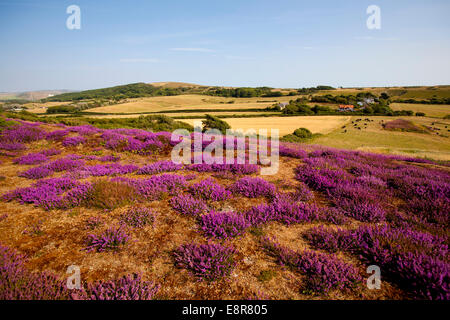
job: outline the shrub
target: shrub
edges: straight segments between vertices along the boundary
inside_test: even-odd
[[[194,276],[200,279],[204,279],[210,281],[216,280],[226,276],[230,275],[235,264],[233,257],[235,250],[230,247],[226,247],[219,244],[196,244],[192,243],[180,246],[174,253],[175,265],[180,268],[188,269]]]
[[[20,177],[24,177],[28,179],[35,179],[35,180],[44,178],[53,174],[53,171],[52,171],[45,167],[34,167],[30,169],[20,173],[19,175]]]
[[[243,234],[250,225],[243,216],[236,213],[230,212],[215,212],[213,211],[206,215],[203,215],[200,219],[200,225],[203,231],[208,237],[212,237],[220,239],[226,239],[235,237]]]
[[[421,117],[425,117],[427,115],[425,113],[421,112],[417,112],[416,111],[415,116]]]
[[[231,192],[227,190],[221,185],[216,183],[211,179],[207,178],[209,179],[204,180],[199,183],[192,185],[189,189],[190,193],[195,197],[200,198],[207,200],[219,201],[229,199],[231,196]]]
[[[108,155],[104,155],[106,156],[99,157],[98,160],[102,162],[116,162],[120,160],[120,156]]]
[[[150,281],[142,281],[141,276],[137,274],[131,274],[123,277],[117,280],[100,281],[93,284],[89,284],[81,290],[71,294],[71,298],[75,300],[152,300],[159,290],[160,286]]]
[[[88,235],[87,240],[87,247],[84,249],[88,252],[95,251],[100,252],[114,250],[119,250],[120,246],[124,245],[129,241],[129,237],[126,233],[122,227],[111,227],[102,233],[97,235],[93,234]]]
[[[67,130],[55,130],[57,131],[53,131],[46,134],[46,139],[49,140],[54,141],[58,141],[62,140],[65,136],[69,134],[69,131]]]
[[[215,129],[219,130],[222,134],[226,134],[226,130],[231,128],[231,126],[226,122],[214,116],[207,114],[205,116],[205,120],[202,121],[203,127],[203,132],[205,132],[209,129]]]
[[[155,222],[155,213],[151,209],[141,206],[136,206],[129,209],[126,213],[122,215],[120,220],[122,224],[125,224],[137,228],[141,228],[149,224],[153,226]]]
[[[362,282],[362,278],[359,274],[358,269],[352,265],[346,263],[334,256],[307,250],[301,252],[297,252],[281,246],[269,238],[265,238],[262,242],[263,247],[276,258],[278,263],[289,267],[301,273],[306,275],[306,289],[321,293],[327,293],[333,289],[343,290],[346,289],[352,289],[358,284]]]
[[[181,192],[185,189],[186,181],[185,177],[183,176],[171,174],[164,174],[159,176],[153,176],[148,179],[130,179],[119,177],[114,179],[116,181],[120,181],[127,184],[131,186],[135,189],[138,194],[150,200],[155,200],[160,199],[168,195],[175,195]]]
[[[86,138],[85,138],[81,136],[77,136],[73,137],[69,137],[63,140],[62,144],[66,147],[71,146],[77,146],[77,145],[86,143]]]
[[[10,126],[10,127],[4,129],[0,138],[1,141],[7,143],[27,143],[40,140],[45,137],[45,132],[37,127],[30,125],[21,124],[21,125]]]
[[[64,158],[63,158],[55,160],[49,163],[45,166],[48,169],[52,171],[59,172],[68,170],[72,170],[81,167],[84,163],[84,161],[80,160],[75,160],[71,159],[68,157]]]
[[[31,153],[20,157],[13,160],[13,162],[17,164],[28,165],[37,164],[42,163],[47,161],[48,159],[44,154],[40,153]]]
[[[62,177],[64,178],[52,178],[38,181],[30,187],[16,189],[2,196],[5,201],[17,200],[21,203],[31,203],[37,206],[39,206],[47,210],[53,209],[61,207],[62,194],[67,191],[79,185],[77,181],[72,179]]]
[[[95,176],[110,176],[126,174],[134,172],[138,170],[138,167],[134,165],[130,164],[122,165],[115,163],[111,163],[109,164],[103,164],[88,166],[83,167],[82,170],[88,172],[90,175]]]
[[[159,161],[145,166],[139,169],[137,173],[140,174],[146,174],[150,175],[163,172],[167,172],[180,170],[182,167],[182,165],[173,163],[173,162],[169,160],[170,161]]]
[[[69,298],[69,291],[66,287],[64,281],[59,280],[55,275],[45,272],[32,273],[25,268],[25,257],[10,248],[0,245],[0,300],[57,300]]]
[[[129,204],[134,201],[138,200],[138,195],[136,191],[133,187],[126,183],[118,181],[102,180],[98,180],[93,183],[89,193],[86,196],[85,206],[90,207],[105,209],[112,209]]]
[[[174,210],[182,214],[193,216],[199,216],[207,211],[208,208],[205,202],[201,199],[196,199],[190,195],[181,194],[174,197],[170,200],[170,204]]]
[[[240,194],[250,198],[254,198],[262,196],[267,197],[271,197],[275,195],[276,189],[274,185],[261,178],[253,177],[246,177],[239,180],[230,186],[229,190],[236,194]]]
[[[298,128],[292,133],[299,138],[306,139],[308,139],[312,137],[312,135],[311,131],[305,128]]]
[[[0,149],[11,151],[16,151],[25,150],[26,148],[26,146],[24,144],[16,142],[10,143],[0,142]]]
[[[321,210],[313,204],[303,203],[295,203],[287,201],[285,198],[276,198],[273,203],[259,205],[252,208],[244,214],[245,218],[250,222],[252,226],[256,226],[274,221],[282,222],[288,225],[294,223],[310,222],[316,220],[318,220],[321,214]]]
[[[346,231],[346,230],[329,231],[319,228],[310,230],[305,237],[312,244],[318,248],[330,251],[344,250],[358,255],[365,263],[378,265],[384,272],[385,276],[408,291],[417,298],[449,300],[450,296],[449,280],[449,266],[446,261],[448,253],[448,247],[443,239],[423,233],[403,228],[392,228],[386,225],[379,226],[362,226],[355,230]]]

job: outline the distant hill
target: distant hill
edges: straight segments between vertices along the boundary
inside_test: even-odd
[[[43,99],[44,102],[53,101],[75,101],[93,99],[112,99],[119,100],[127,98],[134,98],[150,96],[164,96],[175,95],[183,93],[183,88],[170,88],[162,86],[158,87],[150,84],[142,83],[135,83],[105,88],[75,92],[61,94]]]
[[[15,100],[24,100],[35,101],[47,98],[52,96],[59,95],[65,93],[72,92],[69,90],[41,90],[37,91],[33,91],[15,92],[0,92],[0,101]]]
[[[332,87],[323,85],[315,87],[294,89],[263,87],[233,87],[207,86],[196,84],[180,82],[163,82],[143,83],[141,82],[105,88],[75,92],[68,92],[48,97],[49,92],[42,91],[42,102],[56,102],[90,100],[107,100],[119,101],[130,98],[134,98],[158,96],[171,96],[183,94],[201,94],[205,95],[238,98],[293,96],[298,95],[311,96],[326,95],[341,96],[356,95],[361,92],[368,93],[378,96],[383,93],[389,97],[392,102],[419,103],[448,104],[450,96],[450,86],[422,86],[400,87],[344,88],[340,88],[336,89]],[[34,97],[35,100],[39,98]]]
[[[209,86],[207,86],[189,83],[179,82],[154,82],[148,84],[151,85],[155,87],[164,88],[204,88]]]

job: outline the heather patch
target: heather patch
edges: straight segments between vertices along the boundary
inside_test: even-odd
[[[206,200],[218,201],[225,200],[231,198],[231,192],[226,189],[226,188],[215,182],[211,179],[207,179],[191,186],[190,185],[189,191],[194,197],[199,198]]]
[[[276,191],[276,187],[272,184],[261,178],[251,177],[246,177],[237,181],[232,185],[230,186],[229,190],[234,193],[242,195],[250,198],[254,198],[262,196],[265,197],[271,197],[275,195]]]
[[[139,169],[137,173],[143,175],[151,175],[164,172],[177,171],[182,169],[182,165],[173,163],[172,161],[159,161],[145,166]]]
[[[24,165],[29,165],[42,163],[48,161],[48,160],[47,156],[42,153],[32,153],[20,157],[13,160],[14,163]]]
[[[362,282],[362,277],[360,276],[357,268],[350,264],[346,263],[334,256],[308,250],[297,252],[281,246],[269,238],[265,238],[262,242],[263,247],[272,255],[274,256],[279,264],[292,268],[294,270],[306,275],[306,283],[305,290],[320,293],[327,293],[331,290],[341,290],[352,289]]]
[[[69,137],[64,139],[62,143],[65,147],[75,146],[86,143],[87,139],[81,136],[76,136],[74,137]]]
[[[131,274],[123,277],[117,280],[101,281],[91,284],[89,284],[81,290],[78,290],[70,295],[73,300],[152,300],[159,290],[160,286],[150,281],[143,281],[140,275],[136,274]]]
[[[154,225],[156,217],[155,213],[151,209],[141,206],[136,206],[130,208],[126,213],[122,215],[120,219],[121,223],[133,227],[137,228],[141,228],[147,225]]]
[[[214,211],[202,216],[200,219],[200,224],[201,228],[206,236],[221,239],[226,239],[235,237],[241,235],[250,227],[250,223],[241,215],[233,212],[215,212]]]
[[[175,265],[180,268],[184,268],[188,270],[196,277],[201,280],[213,281],[230,275],[234,266],[234,261],[233,256],[235,252],[233,248],[211,243],[207,244],[196,244],[193,243],[180,246],[174,253]]]
[[[88,252],[97,251],[97,252],[110,251],[115,251],[124,245],[129,241],[129,237],[125,231],[122,227],[112,227],[99,234],[92,234],[88,235],[86,242],[86,246],[85,250]]]
[[[201,199],[197,199],[192,196],[188,194],[181,194],[174,197],[170,199],[170,204],[173,209],[178,212],[185,215],[195,216],[199,216],[206,212],[208,209],[207,205],[205,201]]]

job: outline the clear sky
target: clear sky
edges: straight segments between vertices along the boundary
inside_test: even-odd
[[[137,82],[178,81],[209,85],[290,87],[295,88],[321,85],[344,86],[373,86],[450,84],[450,0],[369,0],[308,0],[184,0],[128,0],[124,1],[90,0],[0,0],[0,91],[18,91],[48,89],[90,89]],[[381,8],[381,30],[369,30],[366,25],[368,6],[375,4]],[[81,10],[81,30],[68,30],[66,7],[77,4]]]

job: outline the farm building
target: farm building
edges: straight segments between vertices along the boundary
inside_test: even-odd
[[[278,106],[280,110],[282,110],[288,105],[290,104],[286,102],[282,102],[284,103],[279,103]]]
[[[354,106],[352,105],[339,105],[339,111],[341,112],[354,111]]]

